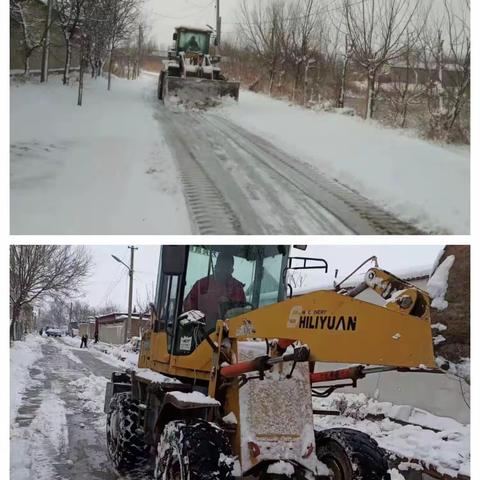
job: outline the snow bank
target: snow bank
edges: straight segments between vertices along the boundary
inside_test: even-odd
[[[438,310],[444,310],[448,307],[448,303],[445,299],[448,287],[448,279],[450,270],[454,263],[455,259],[455,255],[450,255],[439,265],[430,278],[427,285],[427,290],[432,299],[431,307],[435,308]]]
[[[41,345],[47,340],[37,335],[27,335],[23,341],[16,341],[11,344],[10,353],[10,415],[11,421],[13,421],[21,404],[22,396],[28,386],[32,384],[32,380],[30,377],[29,369],[42,357]]]
[[[137,82],[115,78],[110,92],[106,91],[105,79],[86,79],[83,107],[76,106],[77,86],[62,86],[59,76],[51,76],[47,84],[11,84],[11,233],[23,234],[157,234],[174,232],[188,234],[192,232],[177,170],[155,116],[158,102],[155,98],[155,78],[143,75]]]
[[[29,480],[33,478],[37,480],[50,480],[58,477],[54,465],[62,455],[66,453],[68,445],[68,433],[65,404],[59,397],[48,392],[44,397],[35,417],[29,427],[25,428],[15,425],[11,426],[10,445],[10,480]]]
[[[452,419],[433,415],[428,412],[408,406],[400,406],[385,402],[379,402],[369,399],[364,395],[346,394],[335,394],[325,399],[315,398],[314,403],[315,408],[339,410],[342,414],[338,416],[315,416],[315,423],[317,428],[347,427],[360,430],[372,436],[382,448],[402,459],[421,461],[426,466],[432,466],[440,473],[455,477],[459,474],[469,475],[470,467],[470,426],[461,424]],[[378,415],[382,414],[388,417],[383,420],[371,420],[367,415]],[[398,421],[409,423],[404,425]]]
[[[312,165],[320,171],[350,186],[401,218],[427,230],[460,234],[469,234],[470,171],[468,152],[455,150],[415,138],[409,137],[401,131],[385,128],[373,122],[366,122],[361,119],[331,113],[311,111],[262,95],[242,90],[238,105],[232,102],[213,112],[229,119],[254,133],[265,137],[294,156]]]

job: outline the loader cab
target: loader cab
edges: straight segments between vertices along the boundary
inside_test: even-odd
[[[210,29],[194,28],[178,26],[173,36],[173,40],[175,41],[175,49],[177,56],[182,52],[196,54],[207,55],[209,54],[210,46],[210,40],[212,32]]]
[[[165,332],[167,337],[167,348],[170,355],[190,355],[215,329],[217,320],[230,318],[258,308],[281,301],[285,296],[284,273],[289,254],[289,246],[200,246],[163,246],[161,252],[156,297],[156,320],[153,326],[154,332]],[[205,314],[205,326],[201,328],[184,325],[178,319],[181,314],[191,310],[199,310]]]

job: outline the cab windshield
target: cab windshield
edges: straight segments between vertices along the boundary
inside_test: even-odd
[[[194,52],[199,53],[208,54],[209,50],[209,35],[205,33],[199,32],[180,32],[179,35],[178,46],[178,50],[186,52]]]
[[[214,329],[217,320],[232,317],[256,308],[277,302],[283,298],[283,290],[282,273],[287,257],[287,248],[280,246],[192,246],[189,251],[188,258],[183,301],[183,311],[194,310],[201,310],[206,316],[208,330]]]

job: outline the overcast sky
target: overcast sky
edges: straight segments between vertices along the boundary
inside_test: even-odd
[[[197,26],[203,26],[207,25],[215,26],[216,10],[216,0],[145,0],[144,9],[144,16],[151,29],[151,37],[161,46],[169,46],[172,42],[172,38],[175,26],[182,24]],[[220,0],[220,12],[222,19],[223,35],[227,36],[234,31],[239,20],[237,14],[241,0]],[[317,0],[319,4],[328,8],[329,15],[333,15],[336,10],[332,10],[335,6],[333,0]],[[443,0],[432,0],[433,12],[443,11]],[[269,0],[245,0],[252,5],[259,2]],[[449,0],[455,9],[459,0]],[[429,0],[421,0],[426,2]]]
[[[291,256],[323,257],[329,262],[329,274],[312,271],[308,273],[305,284],[306,288],[331,285],[334,278],[335,268],[339,270],[338,279],[342,278],[348,274],[362,262],[370,256],[375,255],[379,258],[379,266],[394,273],[404,273],[410,269],[414,271],[431,268],[442,246],[309,246],[306,252],[292,249]],[[95,264],[92,275],[85,286],[85,300],[97,308],[109,303],[113,303],[126,310],[128,299],[128,269],[111,258],[112,253],[128,264],[130,252],[126,246],[91,246],[90,250]],[[135,256],[134,294],[133,299],[135,304],[137,299],[143,302],[147,296],[147,291],[154,292],[158,265],[159,247],[145,246],[138,246]]]

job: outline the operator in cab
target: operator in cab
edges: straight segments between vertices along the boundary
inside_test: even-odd
[[[219,252],[213,274],[197,280],[184,300],[184,312],[195,310],[203,312],[206,318],[207,329],[211,329],[215,328],[216,321],[222,318],[228,309],[245,305],[246,301],[243,284],[233,277],[234,265],[234,256],[223,252]]]
[[[200,50],[200,47],[195,37],[195,36],[192,35],[186,45],[186,49],[187,53],[189,51],[196,52]]]

